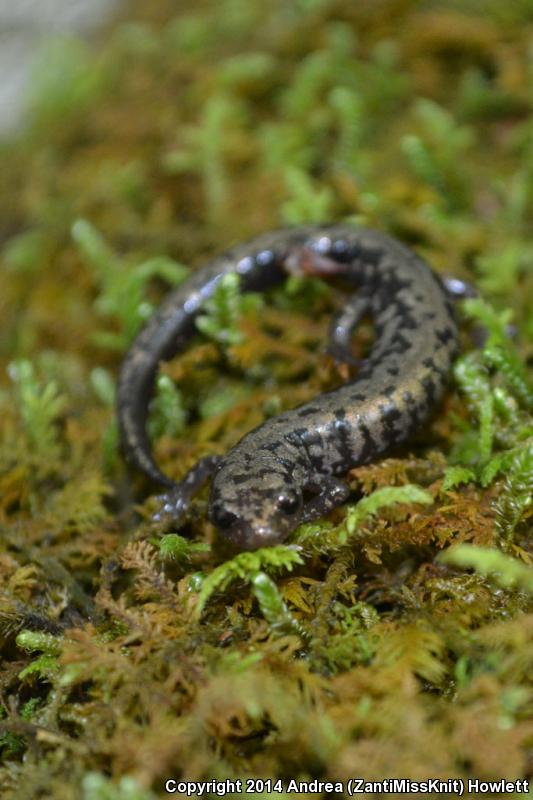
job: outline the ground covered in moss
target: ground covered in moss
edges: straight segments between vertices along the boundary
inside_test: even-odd
[[[31,126],[18,140],[0,147],[1,338],[0,555],[0,784],[4,797],[100,800],[145,800],[165,796],[164,780],[274,778],[303,780],[474,778],[485,780],[533,778],[533,569],[531,565],[532,391],[527,372],[533,329],[526,302],[532,295],[533,154],[531,33],[533,9],[529,0],[441,1],[215,0],[179,5],[159,0],[139,5],[93,50],[69,40],[53,45],[34,77]],[[344,219],[383,230],[409,243],[441,271],[474,281],[484,299],[470,300],[461,311],[464,346],[449,393],[434,419],[406,448],[350,474],[355,500],[320,523],[302,526],[284,546],[237,556],[220,543],[206,520],[206,494],[199,497],[182,529],[161,530],[151,522],[151,488],[127,473],[118,453],[114,406],[115,379],[122,354],[163,293],[217,251],[264,230],[294,223]],[[242,298],[230,280],[206,309],[191,348],[163,368],[149,422],[159,464],[177,479],[202,455],[222,452],[263,419],[338,384],[344,376],[324,350],[328,320],[343,296],[320,283],[292,281],[269,296]],[[363,325],[353,345],[359,354],[368,346],[373,331]]]

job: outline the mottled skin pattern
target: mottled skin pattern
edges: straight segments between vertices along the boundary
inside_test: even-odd
[[[223,535],[241,549],[251,549],[283,541],[299,522],[316,518],[347,499],[348,489],[341,479],[349,469],[372,460],[406,438],[423,423],[440,398],[459,343],[452,302],[442,284],[426,264],[407,247],[383,234],[346,225],[300,227],[267,234],[218,257],[170,295],[135,341],[122,366],[118,394],[118,414],[123,449],[130,463],[157,483],[171,490],[165,499],[164,512],[179,516],[203,482],[212,474],[210,518]],[[242,291],[263,289],[281,281],[287,274],[338,275],[359,289],[331,325],[332,350],[348,359],[349,335],[365,313],[373,318],[376,341],[354,379],[334,391],[320,395],[312,401],[269,420],[242,438],[222,459],[205,459],[178,485],[157,469],[145,431],[148,406],[158,365],[183,348],[194,332],[194,317],[221,277],[232,270],[240,273]]]

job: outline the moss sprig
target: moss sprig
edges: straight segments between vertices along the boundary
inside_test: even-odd
[[[507,311],[498,313],[487,303],[479,299],[465,301],[465,313],[473,320],[482,324],[486,333],[485,345],[479,350],[468,353],[457,361],[454,367],[454,376],[467,400],[477,426],[463,427],[463,435],[452,451],[451,460],[457,462],[445,473],[444,486],[450,488],[460,482],[476,480],[483,486],[488,486],[498,474],[510,469],[513,462],[528,451],[533,428],[528,414],[533,398],[533,390],[525,366],[509,340],[508,329],[511,314]]]
[[[177,534],[167,534],[155,543],[158,548],[163,559],[168,560],[175,560],[179,562],[188,562],[195,553],[205,553],[209,552],[210,548],[208,544],[200,542],[192,542]]]
[[[139,782],[135,777],[125,775],[120,778],[118,782],[114,782],[104,775],[96,772],[88,772],[83,777],[81,786],[82,792],[82,800],[155,800],[156,796],[149,790],[141,786]]]
[[[156,392],[150,406],[150,415],[148,428],[150,437],[154,440],[163,434],[174,437],[178,436],[184,431],[187,420],[187,411],[184,405],[183,396],[179,389],[167,375],[159,374],[156,381]]]
[[[99,289],[99,294],[95,302],[96,311],[103,316],[114,318],[119,324],[119,332],[107,330],[95,332],[91,339],[104,348],[121,351],[126,349],[141,326],[152,313],[155,307],[146,299],[146,285],[154,278],[160,278],[171,285],[176,285],[183,281],[188,273],[186,267],[165,256],[154,257],[131,268],[126,262],[115,253],[95,226],[86,219],[78,219],[72,226],[72,236],[84,261],[91,270]]]
[[[232,581],[239,579],[246,582],[251,583],[258,572],[268,569],[275,572],[284,570],[291,571],[296,565],[304,563],[299,547],[284,545],[278,545],[273,547],[261,548],[253,552],[243,552],[215,568],[203,581],[198,597],[196,608],[197,617],[200,617],[208,601],[215,591],[221,591],[227,588]]]
[[[526,36],[530,1],[388,0],[364,4],[322,0],[205,0],[197,11],[154,0],[100,38],[94,60],[87,44],[46,60],[32,87],[41,92],[27,132],[0,147],[2,369],[21,356],[31,362],[38,399],[50,383],[57,388],[32,445],[25,429],[18,383],[0,387],[2,443],[0,477],[0,626],[1,630],[0,783],[7,800],[81,797],[85,800],[150,800],[163,795],[167,777],[202,781],[250,776],[335,780],[413,774],[424,764],[464,779],[506,775],[527,778],[529,766],[533,624],[528,557],[531,429],[527,339],[533,332],[527,301],[531,293],[533,162]],[[465,306],[474,333],[484,327],[484,344],[459,363],[457,383],[429,426],[397,454],[354,469],[350,484],[365,498],[295,532],[300,549],[220,558],[201,501],[182,532],[149,539],[133,504],[143,498],[118,464],[114,407],[120,355],[176,273],[146,263],[146,253],[195,265],[260,231],[310,219],[353,222],[388,232],[421,251],[435,268],[471,279],[514,316],[475,304]],[[235,286],[212,316],[212,326],[168,364],[154,403],[152,435],[161,436],[158,456],[177,475],[205,452],[222,452],[267,416],[328,391],[344,379],[323,353],[327,326],[347,287],[294,279],[274,291],[259,313],[248,313]],[[454,542],[473,543],[465,567],[440,563],[434,555]],[[24,650],[22,630],[53,634],[57,642],[33,641],[44,649]],[[429,496],[382,495],[409,484]],[[370,331],[364,326],[356,335],[363,349]]]
[[[408,134],[402,140],[402,148],[411,168],[417,177],[433,188],[448,211],[457,212],[463,208],[468,196],[467,171],[457,169],[458,164],[464,164],[475,141],[475,132],[470,126],[459,125],[450,112],[432,100],[422,99],[415,104],[415,116],[421,128],[421,134]]]
[[[508,389],[525,409],[533,409],[533,385],[527,373],[525,365],[519,356],[515,347],[511,344],[509,328],[513,313],[508,309],[499,313],[488,303],[479,298],[465,300],[463,307],[463,311],[469,318],[482,323],[488,335],[485,344],[480,353],[482,362],[500,373]]]
[[[165,155],[163,161],[164,169],[172,174],[198,173],[202,181],[206,211],[211,224],[222,225],[225,219],[225,211],[230,191],[231,180],[228,165],[231,149],[238,153],[245,141],[243,133],[246,127],[247,114],[245,105],[236,94],[225,90],[220,90],[212,95],[205,103],[199,124],[181,128],[180,144]]]
[[[276,634],[295,634],[304,640],[308,640],[311,636],[306,630],[290,612],[275,583],[269,576],[261,570],[251,576],[252,591],[258,602],[262,613],[269,625],[270,630]]]
[[[29,360],[20,359],[11,363],[8,368],[8,373],[14,385],[18,408],[30,450],[34,453],[37,459],[53,462],[59,458],[61,448],[57,423],[67,405],[67,398],[60,390],[55,380],[44,383],[37,378],[33,364]]]
[[[328,520],[304,524],[298,527],[293,535],[294,541],[305,549],[309,549],[313,552],[330,553],[336,553],[350,541],[355,539],[360,528],[365,521],[378,514],[383,509],[399,504],[419,503],[425,505],[434,503],[433,498],[430,493],[413,484],[408,484],[401,487],[385,487],[376,490],[366,497],[362,498],[355,506],[348,506],[345,520],[341,523],[334,525]]]
[[[254,293],[241,293],[240,288],[240,276],[236,273],[231,272],[224,275],[217,285],[212,296],[205,301],[201,312],[195,321],[196,326],[201,333],[219,344],[227,346],[242,343],[244,334],[239,330],[238,323],[243,314],[259,309],[263,302],[261,297]]]
[[[506,475],[503,488],[496,504],[496,526],[503,540],[507,542],[511,539],[516,528],[526,511],[533,504],[533,439],[526,445],[515,452],[506,465]]]
[[[439,556],[439,562],[461,568],[472,569],[481,575],[489,578],[504,589],[521,589],[533,595],[533,568],[525,564],[517,559],[503,553],[496,549],[483,547],[470,544],[456,544],[449,548]]]
[[[35,676],[43,678],[49,678],[59,671],[59,666],[58,657],[61,651],[62,643],[62,637],[52,635],[52,634],[27,630],[22,630],[17,634],[16,641],[18,647],[30,653],[40,653],[40,655],[23,668],[19,674],[20,680],[25,680],[31,677]]]

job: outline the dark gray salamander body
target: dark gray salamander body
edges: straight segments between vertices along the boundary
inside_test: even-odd
[[[121,367],[118,392],[118,414],[122,446],[128,461],[157,483],[169,489],[164,511],[179,515],[206,478],[213,474],[209,507],[211,519],[224,536],[241,549],[251,549],[283,541],[299,522],[319,517],[346,499],[349,491],[340,478],[352,467],[364,464],[408,437],[428,416],[442,394],[451,365],[459,344],[452,302],[440,280],[421,259],[401,243],[383,234],[346,225],[295,228],[263,235],[218,257],[169,295],[134,342]],[[346,346],[353,328],[364,314],[372,315],[376,341],[355,378],[334,391],[320,395],[312,401],[269,420],[243,437],[224,457],[203,459],[179,485],[162,473],[154,462],[146,432],[147,413],[158,365],[180,351],[194,334],[194,317],[225,273],[239,272],[243,291],[264,289],[282,281],[287,274],[340,275],[359,289],[332,327],[333,343],[337,350]]]

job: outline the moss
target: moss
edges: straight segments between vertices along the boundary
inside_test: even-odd
[[[34,79],[31,125],[16,141],[1,144],[0,248],[2,337],[0,341],[0,578],[0,784],[5,797],[163,798],[165,778],[224,780],[243,776],[335,780],[394,777],[525,778],[532,739],[531,461],[531,274],[533,192],[527,27],[531,3],[388,0],[381,2],[207,0],[199,5],[159,0],[135,5],[94,49],[59,42]],[[284,546],[238,556],[217,539],[206,518],[206,494],[199,495],[180,530],[154,528],[148,488],[128,474],[118,454],[114,404],[116,374],[123,351],[165,291],[213,254],[268,228],[326,218],[356,221],[394,234],[419,250],[437,269],[474,282],[483,294],[460,311],[464,345],[449,392],[434,418],[405,448],[349,474],[355,500],[317,523],[302,526]],[[230,280],[204,311],[189,349],[162,369],[149,423],[159,464],[177,479],[203,454],[222,453],[262,420],[339,385],[346,375],[324,351],[329,319],[344,298],[340,289],[292,278],[281,289],[243,300]],[[363,357],[373,333],[364,323],[354,339],[354,354]]]

